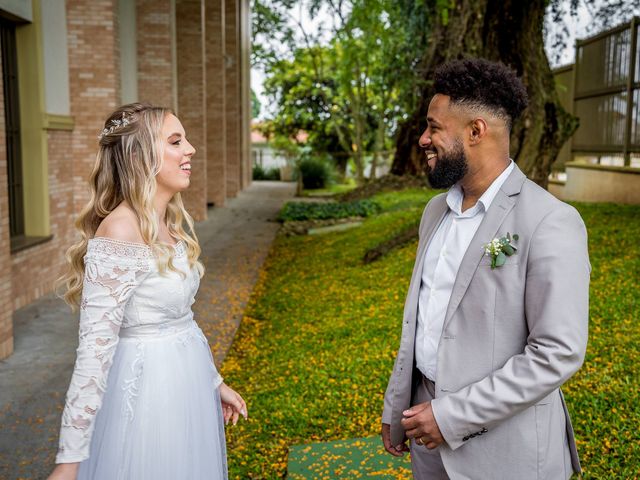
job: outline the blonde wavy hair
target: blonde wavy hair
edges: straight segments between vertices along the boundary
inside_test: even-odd
[[[66,291],[62,296],[75,312],[81,299],[85,266],[84,261],[89,239],[93,238],[102,220],[125,200],[136,215],[144,243],[148,245],[157,259],[158,270],[162,273],[170,270],[182,273],[174,266],[173,259],[175,251],[174,246],[158,241],[159,223],[153,205],[156,188],[156,176],[162,165],[164,142],[161,131],[165,117],[173,112],[169,109],[142,103],[132,103],[119,108],[108,117],[99,141],[99,149],[90,179],[91,198],[78,217],[74,225],[80,232],[81,240],[70,247],[66,253],[68,271],[57,281]],[[205,271],[198,259],[201,252],[193,226],[193,220],[184,207],[180,193],[176,193],[167,206],[165,221],[172,236],[181,239],[185,244],[190,267],[195,267],[201,277]],[[189,233],[182,227],[186,223]]]

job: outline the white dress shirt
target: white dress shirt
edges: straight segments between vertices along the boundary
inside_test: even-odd
[[[416,366],[429,379],[435,382],[437,369],[437,351],[444,324],[447,309],[456,277],[463,258],[493,199],[515,166],[512,160],[508,167],[496,178],[474,206],[462,212],[462,206],[464,195],[461,186],[456,184],[449,190],[446,200],[449,208],[426,249],[418,305],[418,318],[415,347]]]

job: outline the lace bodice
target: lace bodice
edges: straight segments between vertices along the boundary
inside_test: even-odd
[[[88,458],[95,417],[100,408],[114,354],[120,338],[130,336],[130,332],[141,332],[146,336],[161,335],[171,330],[176,323],[187,321],[193,317],[191,307],[199,285],[199,276],[196,268],[190,269],[184,245],[181,241],[175,247],[174,266],[186,274],[170,271],[160,275],[150,248],[142,244],[122,242],[104,238],[96,238],[89,241],[85,260],[85,275],[80,309],[79,342],[76,361],[63,412],[57,463],[77,462]]]

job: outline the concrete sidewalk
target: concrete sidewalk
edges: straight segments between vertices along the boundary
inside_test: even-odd
[[[14,332],[15,350],[13,355],[0,363],[0,480],[45,479],[53,466],[57,445],[60,417],[74,362],[77,343],[77,321],[63,302],[51,294],[14,313]],[[283,203],[295,194],[295,184],[279,182],[254,182],[250,187],[228,202],[228,207],[210,209],[208,220],[195,225],[202,249],[202,257],[206,270],[194,306],[195,317],[210,341],[216,363],[219,367],[230,346],[262,264],[279,226],[274,220]]]

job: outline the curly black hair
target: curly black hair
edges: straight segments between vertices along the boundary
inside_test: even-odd
[[[509,129],[528,104],[528,98],[526,90],[522,82],[513,70],[501,63],[494,62],[479,58],[469,58],[445,63],[437,68],[434,75],[434,82],[435,92],[449,96],[452,104],[463,105],[473,108],[488,109],[500,117],[504,119]]]

